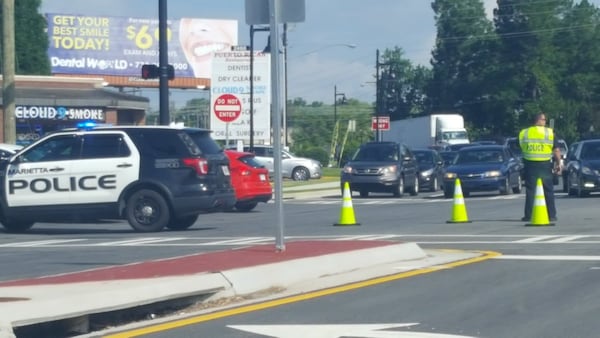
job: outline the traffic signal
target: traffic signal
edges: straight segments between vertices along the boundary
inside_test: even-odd
[[[144,79],[152,79],[159,78],[160,76],[160,69],[157,65],[151,64],[145,64],[143,65],[142,66],[141,73],[141,77]],[[170,80],[174,79],[175,76],[174,72],[174,68],[172,65],[168,65],[167,68],[168,79]]]
[[[173,66],[169,64],[167,69],[168,71],[168,79],[170,80],[174,79],[175,75],[174,74],[174,68]]]
[[[158,66],[153,64],[144,64],[143,66],[142,64],[141,77],[144,79],[151,79],[158,78],[160,74]]]

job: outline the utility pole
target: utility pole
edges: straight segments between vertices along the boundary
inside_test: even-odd
[[[16,144],[15,103],[15,41],[14,4],[14,0],[3,0],[2,15],[3,27],[3,50],[2,65],[3,87],[3,138],[5,143]]]
[[[159,0],[159,58],[159,107],[160,125],[170,125],[169,97],[169,85],[168,64],[167,17],[167,0]]]
[[[337,93],[337,87],[335,84],[334,89],[334,111],[333,126],[334,126],[330,151],[330,155],[328,167],[332,167],[337,161],[337,155],[336,157],[338,142],[337,143],[338,138],[339,130],[337,118],[337,101],[338,96],[342,96],[342,103],[346,103],[346,97],[344,93]]]
[[[287,64],[287,44],[288,46],[287,35],[288,27],[286,22],[284,22],[283,25],[282,41],[283,47],[283,54],[284,60],[283,64],[284,88],[284,98],[282,120],[283,118],[283,132],[284,136],[283,141],[283,146],[285,149],[288,145],[287,114],[288,116],[288,87]]]

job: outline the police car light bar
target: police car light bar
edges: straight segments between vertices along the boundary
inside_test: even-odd
[[[77,129],[88,130],[92,129],[96,127],[108,126],[112,126],[112,124],[98,123],[94,121],[84,121],[77,123],[76,127]]]

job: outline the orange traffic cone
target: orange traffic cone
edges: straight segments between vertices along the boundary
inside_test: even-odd
[[[359,225],[361,224],[356,222],[352,204],[350,187],[348,182],[345,182],[344,185],[342,200],[342,205],[339,222],[333,225]]]
[[[554,225],[554,223],[550,223],[547,208],[545,201],[545,197],[543,187],[542,179],[538,178],[536,183],[536,187],[534,200],[532,212],[531,222],[525,225],[528,226],[537,226]]]
[[[465,203],[460,182],[460,179],[457,178],[455,181],[454,198],[451,219],[446,222],[448,223],[471,223],[468,219]]]

